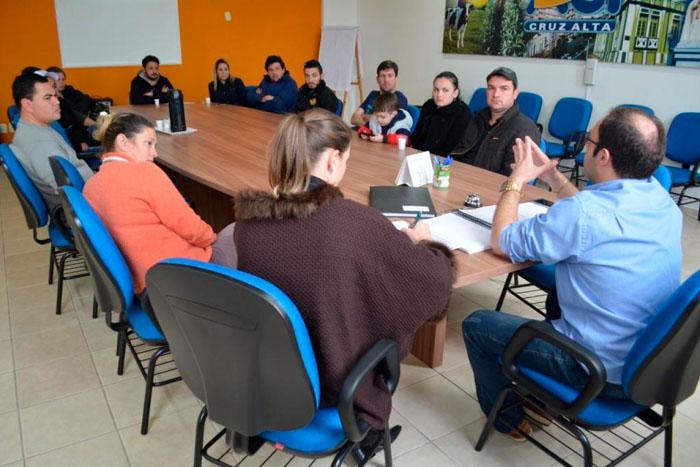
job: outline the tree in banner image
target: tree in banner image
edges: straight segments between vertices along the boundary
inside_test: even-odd
[[[497,1],[495,0],[489,0],[485,9],[481,35],[483,40],[481,53],[492,55],[497,55],[500,48],[500,33],[499,29],[501,16],[498,10]]]
[[[514,0],[505,0],[503,8],[503,15],[500,27],[500,34],[501,38],[500,47],[498,51],[500,55],[511,56],[524,56],[526,49],[524,38],[524,22],[521,10],[518,3]]]

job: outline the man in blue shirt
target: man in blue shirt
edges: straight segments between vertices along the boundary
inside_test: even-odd
[[[585,174],[594,183],[580,193],[556,168],[556,162],[549,159],[530,138],[516,140],[515,159],[511,176],[503,185],[494,217],[491,243],[494,252],[517,262],[532,260],[555,265],[556,292],[561,314],[548,320],[552,327],[595,353],[606,368],[607,383],[601,395],[614,398],[626,397],[620,384],[623,364],[632,345],[657,308],[680,283],[682,214],[669,195],[651,175],[664,158],[666,141],[664,127],[659,120],[636,109],[619,107],[613,110],[586,135]],[[481,309],[463,321],[463,335],[475,377],[478,398],[483,411],[488,414],[500,389],[508,383],[501,370],[499,360],[509,340],[526,318]],[[520,354],[519,362],[581,390],[589,378],[582,366],[568,354],[541,340],[535,340]],[[522,186],[535,177],[547,182],[558,199],[548,212],[525,221],[517,222],[517,212]],[[508,425],[518,426],[526,432],[530,430],[520,407],[505,414],[506,423],[496,421],[496,429],[518,438]]]
[[[398,65],[394,62],[390,60],[385,60],[378,65],[377,72],[377,82],[379,86],[379,91],[373,90],[354,113],[351,118],[351,123],[359,128],[364,125],[372,118],[374,101],[380,94],[388,93],[392,93],[396,95],[400,108],[405,109],[409,106],[406,97],[401,92],[396,90],[398,75]]]

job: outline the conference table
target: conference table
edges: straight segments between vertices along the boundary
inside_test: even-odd
[[[157,161],[174,180],[177,187],[192,203],[197,213],[217,231],[234,221],[231,198],[238,191],[244,189],[269,189],[266,152],[277,128],[284,116],[237,106],[196,103],[185,103],[186,127],[198,130],[192,133],[171,135],[159,132],[157,146],[158,157]],[[369,187],[393,185],[404,156],[418,152],[410,148],[400,152],[396,146],[361,140],[354,135],[346,173],[340,187],[345,197],[366,205],[369,205]],[[462,206],[468,193],[478,193],[484,205],[494,204],[498,201],[500,184],[505,180],[504,176],[461,163],[453,163],[449,189],[436,189],[428,187],[437,212],[442,213]],[[528,267],[529,263],[515,264],[488,251],[472,254],[456,251],[457,274],[453,287],[457,288]],[[419,330],[414,341],[412,353],[431,367],[442,365],[446,328],[446,318],[425,323]],[[138,113],[153,121],[168,118],[168,105],[114,106],[112,113],[128,111]],[[523,192],[523,201],[541,198],[553,199],[553,193],[528,185]]]

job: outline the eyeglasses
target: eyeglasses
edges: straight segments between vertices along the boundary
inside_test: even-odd
[[[580,146],[584,146],[585,142],[589,142],[593,144],[594,145],[594,149],[593,156],[597,155],[598,152],[603,148],[598,141],[593,140],[591,137],[591,133],[590,132],[586,132],[581,134],[581,142],[584,143]]]

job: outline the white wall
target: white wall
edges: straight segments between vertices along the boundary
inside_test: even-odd
[[[546,123],[557,99],[564,96],[585,97],[586,89],[582,82],[584,62],[543,59],[530,59],[468,55],[442,54],[444,0],[351,0],[344,2],[324,0],[330,10],[336,8],[336,4],[357,3],[357,18],[362,40],[365,81],[368,89],[377,88],[374,78],[376,66],[381,60],[389,58],[397,61],[400,67],[399,89],[407,95],[409,102],[421,104],[430,96],[433,77],[441,71],[450,70],[458,75],[464,98],[467,102],[475,88],[484,86],[485,75],[498,66],[509,66],[517,72],[521,89],[541,94],[544,100],[540,122]],[[602,116],[613,106],[624,103],[636,103],[651,106],[665,123],[669,123],[675,114],[685,111],[700,111],[700,71],[690,69],[598,63],[596,85],[591,88],[589,97],[594,107],[593,121]]]

